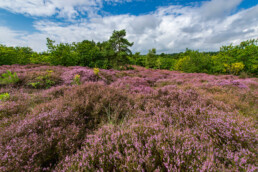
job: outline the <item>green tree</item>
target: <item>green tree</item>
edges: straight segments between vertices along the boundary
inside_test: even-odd
[[[156,61],[156,67],[159,69],[161,69],[162,61],[161,62],[161,57],[159,57]]]
[[[31,57],[33,54],[33,50],[29,47],[16,47],[15,49],[18,55],[16,61],[17,64],[21,64],[23,65],[28,64],[32,61],[30,61]]]
[[[140,60],[141,57],[140,52],[136,52],[134,55],[130,56],[129,61],[130,59],[130,64],[136,65],[140,65],[138,64],[141,59]]]
[[[51,64],[55,65],[72,66],[77,65],[78,63],[78,55],[76,51],[75,44],[62,43],[55,45],[54,46],[55,41],[51,40],[52,39],[47,38],[47,43],[48,51],[50,54],[49,61],[50,59]]]
[[[50,39],[51,38],[46,38],[47,40],[47,44],[46,44],[49,52],[51,53],[51,52],[55,51],[56,47],[54,45],[55,41]]]
[[[101,60],[100,57],[100,52],[98,47],[94,41],[91,41],[85,40],[81,42],[80,42],[75,45],[76,49],[76,51],[78,54],[78,60],[79,65],[84,66],[95,67],[97,62],[97,61]]]
[[[126,32],[125,30],[122,30],[118,31],[113,31],[113,33],[109,40],[109,42],[112,48],[115,53],[114,65],[118,67],[118,66],[127,64],[129,62],[129,58],[128,60],[127,56],[132,54],[131,49],[130,51],[129,47],[133,46],[133,42],[131,43],[125,38],[126,34]]]
[[[231,43],[229,46],[222,46],[220,49],[219,55],[223,57],[223,56],[227,56],[230,60],[230,63],[225,64],[231,66],[232,63],[238,63],[242,62],[244,65],[244,69],[243,69],[245,72],[253,74],[258,75],[258,48],[257,43],[258,45],[258,39],[253,39],[245,41],[244,41],[240,43],[240,45],[233,46]]]
[[[3,45],[0,45],[0,65],[10,65],[15,64],[14,61],[15,63],[15,59],[17,54],[14,48],[12,47],[7,47]]]
[[[31,63],[31,57],[34,53],[31,48],[27,47],[8,47],[1,45],[0,46],[0,65],[6,65],[19,64],[23,64],[23,65]]]
[[[208,73],[211,67],[212,61],[211,63],[211,58],[210,56],[203,53],[198,52],[200,51],[195,51],[187,49],[185,53],[182,55],[184,55],[183,57],[179,59],[175,65],[175,70],[178,70],[190,73],[195,73],[193,72],[202,73]]]
[[[111,43],[109,41],[105,41],[101,43],[97,43],[98,49],[99,47],[100,54],[99,58],[96,63],[96,67],[100,67],[102,68],[109,69],[113,67],[114,67],[115,62],[116,58],[116,54],[112,47],[111,48]]]
[[[157,49],[153,48],[152,49],[151,48],[146,56],[145,63],[145,67],[150,68],[154,68],[156,65],[156,50]]]

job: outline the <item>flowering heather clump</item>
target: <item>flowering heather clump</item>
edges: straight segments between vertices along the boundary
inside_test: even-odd
[[[257,131],[258,99],[258,78],[249,78],[241,79],[236,76],[228,75],[214,75],[191,73],[182,73],[173,71],[146,69],[136,66],[135,70],[125,71],[108,70],[100,69],[97,76],[92,68],[81,67],[44,66],[38,65],[13,65],[11,66],[0,66],[0,74],[4,73],[9,69],[12,73],[16,72],[20,80],[16,84],[8,85],[0,85],[0,95],[8,93],[9,97],[0,103],[0,171],[139,171],[257,171],[258,137]],[[44,83],[43,75],[56,83],[49,87],[41,86],[36,89],[27,85],[29,83],[40,82]],[[75,75],[80,79],[80,84],[73,84]],[[39,82],[39,77],[43,77]]]
[[[83,83],[91,81],[98,81],[98,79],[97,75],[94,74],[93,70],[85,67],[69,67],[67,71],[62,74],[62,76],[61,76],[65,84],[69,84],[73,83],[74,76],[76,75],[80,75],[81,83]]]
[[[35,100],[35,103],[37,100],[35,99],[40,99],[40,97],[35,97],[33,98],[27,93],[22,89],[16,90],[18,89],[12,88],[13,89],[9,91],[9,97],[6,101],[2,102],[0,102],[0,119],[4,118],[5,117],[11,117],[14,115],[25,115],[29,110],[30,112],[30,107],[33,106]],[[35,95],[37,95],[36,93]]]
[[[222,86],[229,85],[236,86],[240,88],[249,88],[244,84],[242,83],[237,80],[230,81],[228,80],[224,80],[222,81],[218,84]]]
[[[139,93],[146,94],[152,92],[153,89],[150,87],[149,80],[144,78],[134,77],[129,77],[125,76],[127,77],[120,78],[115,82],[110,85],[112,86],[122,88],[129,91],[129,92],[134,93]]]
[[[64,91],[63,96],[41,104],[35,107],[34,110],[23,119],[5,128],[5,130],[0,132],[1,139],[0,152],[1,160],[0,162],[2,170],[12,171],[16,171],[20,169],[25,170],[37,170],[52,167],[55,163],[61,159],[67,154],[75,152],[80,146],[85,136],[92,130],[96,128],[101,124],[108,121],[115,123],[118,123],[130,114],[130,109],[132,109],[132,101],[120,91],[112,88],[107,88],[99,83],[90,83],[87,85],[72,87]],[[14,162],[17,166],[12,166]]]
[[[116,71],[112,69],[108,70],[104,69],[101,69],[99,73],[99,75],[101,79],[102,80],[108,85],[112,83],[117,80],[117,78],[116,74],[120,72],[118,71]]]
[[[190,128],[182,124],[183,128],[177,128],[172,125],[164,125],[151,118],[146,118],[137,124],[133,124],[126,126],[122,126],[122,128],[110,126],[99,129],[94,135],[90,135],[86,138],[82,150],[72,156],[67,156],[57,167],[56,171],[90,171],[94,170],[103,171],[151,171],[155,170],[162,171],[222,171],[225,169],[236,171],[241,171],[244,169],[248,171],[255,171],[255,159],[256,155],[254,150],[257,143],[257,135],[254,130],[250,131],[243,126],[235,130],[227,129],[227,127],[233,127],[238,124],[235,119],[223,120],[216,118],[207,119],[200,122],[202,128],[196,127]],[[218,129],[223,129],[220,133]],[[180,120],[174,122],[180,123]],[[242,134],[238,136],[239,131]]]

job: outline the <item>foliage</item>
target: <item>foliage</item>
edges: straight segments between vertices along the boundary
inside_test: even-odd
[[[156,65],[158,69],[160,69],[162,64],[161,62],[161,58],[159,57],[156,61]]]
[[[132,54],[131,49],[130,51],[129,47],[133,46],[133,43],[131,43],[125,38],[126,34],[126,32],[125,30],[121,30],[119,31],[113,31],[113,33],[109,40],[109,42],[111,46],[112,49],[115,53],[113,64],[115,67],[122,66],[128,64],[129,59],[128,61],[127,55]]]
[[[257,40],[248,40],[240,43],[240,45],[233,46],[233,45],[226,46],[222,46],[219,52],[202,52],[186,49],[186,51],[181,53],[175,54],[165,54],[163,53],[159,55],[156,54],[156,48],[149,50],[148,55],[141,55],[137,53],[130,59],[130,63],[146,67],[147,68],[177,70],[189,73],[195,73],[226,74],[226,73],[231,74],[239,75],[241,71],[243,71],[251,75],[257,75],[258,69],[258,51]]]
[[[151,48],[153,49],[149,50],[148,54],[145,56],[145,67],[150,68],[154,68],[156,65],[155,61],[156,63],[156,49],[155,48]]]
[[[93,72],[96,76],[99,76],[99,70],[100,72],[99,68],[95,68],[94,67]]]
[[[27,85],[29,85],[36,89],[40,87],[40,82],[32,82]]]
[[[48,37],[47,39],[47,45],[49,50],[50,56],[49,60],[51,64],[55,65],[72,66],[77,65],[78,62],[77,57],[77,52],[75,51],[75,47],[73,44],[71,45],[67,43],[66,44],[62,43],[55,45],[52,44],[56,41],[50,40]]]
[[[188,66],[190,61],[190,57],[188,56],[186,56],[178,60],[176,64],[175,65],[174,69],[180,71],[186,71],[186,70]]]
[[[63,43],[55,44],[55,41],[47,37],[47,43],[48,51],[40,53],[34,52],[28,47],[7,47],[3,45],[0,45],[0,65],[24,64],[44,64],[68,66],[85,66],[93,68],[112,69],[124,70],[128,69],[128,65],[136,65],[148,68],[173,70],[177,70],[189,73],[229,74],[239,75],[242,71],[251,76],[258,76],[258,39],[253,39],[241,42],[239,45],[232,45],[222,46],[218,52],[201,52],[188,49],[184,52],[171,54],[157,53],[155,48],[150,49],[146,55],[141,55],[139,51],[132,55],[130,48],[133,44],[126,39],[126,31],[122,30],[118,31],[114,30],[108,41],[97,42],[86,40],[75,43]]]
[[[238,75],[244,68],[244,64],[241,62],[237,62],[235,63],[230,64],[232,65],[224,64],[224,65],[227,71],[233,74]]]
[[[14,84],[18,82],[19,80],[18,76],[17,76],[16,72],[12,73],[11,71],[7,70],[5,74],[4,72],[0,78],[0,84]]]
[[[31,48],[27,47],[8,47],[1,45],[0,46],[0,65],[4,65],[21,64],[28,64],[30,63],[30,59],[31,57],[34,53]]]
[[[131,54],[131,52],[129,48],[130,47],[134,44],[132,43],[130,43],[126,38],[125,40],[126,32],[125,30],[121,30],[119,31],[113,31],[113,33],[109,40],[109,41],[111,44],[112,48],[115,52],[116,53],[120,54],[122,53]]]
[[[1,93],[0,96],[0,101],[5,101],[9,99],[10,98],[10,94],[8,93]]]
[[[258,62],[258,47],[257,45],[258,39],[251,39],[253,40],[249,40],[241,42],[240,45],[233,46],[231,45],[227,46],[223,46],[220,51],[220,54],[229,56],[230,60],[230,61],[226,64],[231,65],[231,63],[241,63],[245,66],[244,67],[243,71],[257,75],[258,74],[258,70],[257,66]]]
[[[52,75],[53,71],[51,70],[46,70],[48,71],[44,72],[44,74],[39,76],[35,76],[37,77],[31,80],[33,81],[28,82],[28,85],[31,86],[36,89],[42,88],[46,88],[46,89],[51,87],[52,86],[56,84],[55,81],[52,80]]]
[[[82,66],[86,66],[93,67],[96,65],[103,67],[103,64],[100,63],[103,63],[103,57],[101,57],[101,53],[99,49],[99,48],[94,41],[91,41],[85,40],[81,42],[79,42],[76,44],[75,45],[75,51],[77,52],[78,60],[78,65]]]
[[[185,55],[184,57],[179,59],[175,65],[175,70],[178,70],[190,73],[196,72],[199,73],[201,72],[208,73],[209,70],[211,65],[210,58],[206,57],[204,54],[200,53],[197,51],[187,50],[185,53],[186,57]]]
[[[76,74],[73,79],[73,84],[80,85],[81,83],[81,79],[79,74]]]

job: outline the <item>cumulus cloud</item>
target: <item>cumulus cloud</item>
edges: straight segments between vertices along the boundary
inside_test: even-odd
[[[210,1],[205,1],[200,9],[202,16],[203,17],[206,19],[222,18],[226,15],[230,14],[232,11],[233,10],[237,8],[237,7],[243,0],[214,0]]]
[[[1,8],[17,13],[26,14],[32,16],[43,16],[43,17],[55,15],[62,18],[72,19],[79,15],[80,13],[84,14],[88,14],[90,16],[97,15],[97,13],[102,6],[104,1],[105,2],[110,2],[116,3],[129,2],[132,0],[1,0],[0,3],[0,8]]]
[[[7,27],[0,26],[0,44],[2,44],[8,46],[24,46],[33,48],[36,51],[45,51],[46,49],[46,34],[40,33],[36,33],[30,34],[26,32],[22,31],[22,32],[12,30]]]
[[[42,20],[34,22],[34,26],[38,33],[18,33],[8,29],[9,36],[3,40],[3,44],[11,40],[19,45],[31,46],[34,50],[41,51],[46,48],[45,43],[46,36],[57,41],[57,43],[62,42],[78,42],[86,39],[89,40],[101,41],[108,40],[114,30],[126,29],[127,33],[127,37],[129,41],[134,42],[132,49],[134,52],[139,51],[146,54],[150,48],[156,48],[158,53],[164,52],[169,53],[184,51],[187,48],[203,51],[218,51],[220,46],[232,43],[236,44],[248,39],[258,38],[258,5],[248,9],[232,13],[242,0],[230,0],[226,1],[218,0],[211,0],[213,1],[203,3],[200,7],[189,7],[171,5],[171,6],[159,8],[155,11],[145,15],[135,16],[135,15],[93,16],[85,20],[80,20],[71,24],[63,22],[58,23],[47,20]],[[120,3],[123,1],[117,0],[112,0]],[[84,1],[76,0],[79,3]],[[221,9],[220,10],[218,4],[220,4]],[[225,2],[224,6],[221,2]],[[0,27],[0,34],[2,32]],[[6,30],[8,28],[1,28]]]
[[[20,40],[20,36],[25,34],[24,32],[20,32],[14,31],[8,28],[9,27],[0,26],[0,44],[4,44],[10,46],[14,46],[21,45],[25,42],[23,42]]]

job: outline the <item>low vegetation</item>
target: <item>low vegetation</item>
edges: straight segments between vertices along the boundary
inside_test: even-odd
[[[258,80],[247,76],[221,75],[213,75],[202,73],[184,73],[176,71],[148,69],[134,65],[134,70],[110,70],[77,66],[66,67],[62,66],[34,65],[6,65],[0,66],[1,83],[0,88],[0,171],[132,171],[257,171],[258,137],[257,127],[258,101],[257,96]],[[230,65],[229,70],[237,68],[243,64]],[[179,60],[176,65],[183,67],[185,63]],[[184,58],[188,61],[189,57]]]
[[[4,72],[0,78],[0,84],[4,85],[7,84],[14,84],[19,81],[19,78],[18,78],[16,73],[14,72],[13,74],[11,71],[7,70],[5,73]]]

